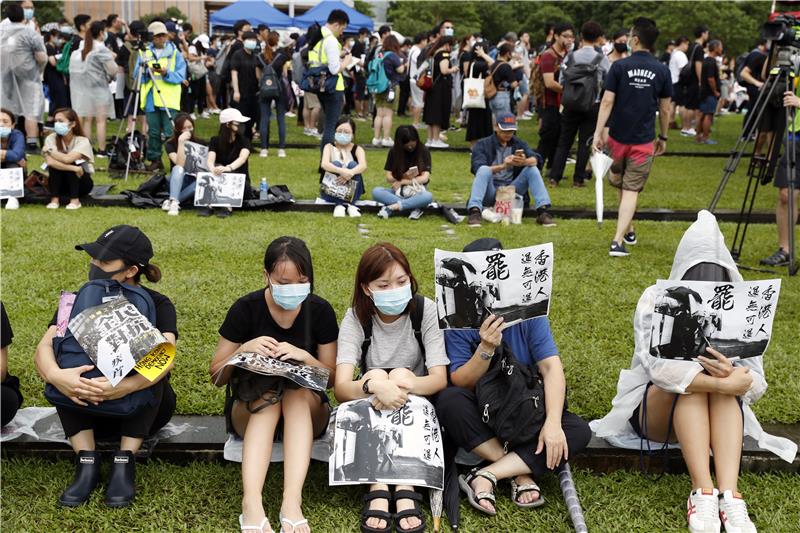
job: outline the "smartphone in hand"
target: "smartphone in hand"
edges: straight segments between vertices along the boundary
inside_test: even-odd
[[[519,149],[517,151],[516,149],[514,156],[520,158],[525,158],[525,154],[523,149]]]
[[[416,178],[420,174],[417,166],[413,166],[408,169],[407,173],[410,179]]]

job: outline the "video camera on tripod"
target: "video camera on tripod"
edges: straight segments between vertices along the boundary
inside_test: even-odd
[[[147,48],[147,44],[152,42],[154,37],[154,33],[147,31],[140,31],[137,36],[137,40],[133,42],[132,47],[137,50],[142,51],[146,51]]]
[[[793,16],[788,14],[782,14],[771,21],[767,22],[761,28],[761,37],[771,42],[774,49],[775,65],[781,67],[793,67],[797,65],[797,60],[800,55],[800,41],[797,37],[800,32],[800,20]]]

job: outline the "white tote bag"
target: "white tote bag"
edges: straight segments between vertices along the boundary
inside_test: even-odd
[[[464,89],[462,109],[485,109],[486,105],[484,97],[484,82],[483,78],[477,78],[473,76],[474,62],[470,68],[469,76],[463,80],[464,85]]]

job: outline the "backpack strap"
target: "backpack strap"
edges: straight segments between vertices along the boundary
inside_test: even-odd
[[[361,349],[360,372],[360,376],[363,376],[366,372],[366,356],[368,352],[369,348],[371,344],[372,330],[372,319],[371,316],[367,324],[362,324],[362,328],[364,333],[364,339],[362,343]]]
[[[598,66],[601,62],[605,56],[602,52],[598,52],[593,60],[592,59],[591,65],[594,66]]]

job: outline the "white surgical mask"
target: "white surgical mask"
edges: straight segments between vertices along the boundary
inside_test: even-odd
[[[257,41],[248,39],[249,40],[244,41],[244,47],[249,50],[254,50],[257,46],[258,45]]]
[[[24,16],[25,20],[29,20],[33,19],[34,15],[34,9],[32,8],[25,8],[24,10],[23,8]]]
[[[443,35],[446,36],[453,36],[454,34],[454,29],[452,28],[445,28],[443,32]]]

